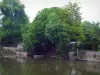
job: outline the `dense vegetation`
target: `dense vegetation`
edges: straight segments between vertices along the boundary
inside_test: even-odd
[[[63,7],[58,7],[44,8],[43,10],[39,11],[33,22],[29,24],[29,22],[26,14],[25,13],[24,9],[24,5],[19,2],[21,1],[15,0],[2,0],[4,1],[0,3],[0,16],[2,17],[0,20],[1,25],[3,25],[0,28],[0,42],[1,44],[6,43],[8,44],[13,43],[13,44],[16,43],[23,42],[24,49],[25,51],[29,51],[29,50],[34,52],[40,54],[44,52],[45,52],[43,48],[46,46],[51,44],[54,45],[58,52],[62,53],[60,54],[64,54],[68,53],[69,49],[68,48],[71,41],[80,42],[84,44],[85,43],[86,45],[91,44],[91,46],[93,50],[97,50],[97,47],[99,43],[100,39],[99,40],[100,35],[100,31],[99,22],[95,23],[96,22],[92,22],[86,21],[82,22],[81,11],[80,13],[80,8],[77,3],[73,3],[69,2],[68,5],[67,5]]]
[[[0,41],[3,43],[13,43],[11,44],[17,43],[21,41],[21,29],[23,26],[24,28],[27,23],[28,25],[28,19],[24,11],[24,5],[22,4],[17,0],[3,0],[0,4],[0,10],[2,18],[1,20],[1,24],[2,26],[0,28]]]
[[[85,39],[84,43],[86,43],[87,47],[89,43],[90,44],[92,45],[92,50],[97,50],[98,45],[100,42],[100,31],[99,22],[95,23],[94,22],[84,21],[82,24],[83,29],[85,37]],[[89,48],[89,47],[88,46],[88,48]]]
[[[58,7],[46,8],[39,12],[35,18],[35,19],[28,27],[27,26],[25,31],[22,35],[23,37],[24,46],[26,47],[23,48],[27,47],[26,50],[28,50],[28,48],[34,49],[34,47],[36,43],[40,43],[44,42],[45,45],[48,41],[48,40],[53,44],[55,45],[57,49],[61,52],[64,52],[61,50],[65,50],[70,41],[79,41],[84,40],[84,38],[81,22],[81,15],[79,11],[80,11],[80,6],[79,8],[77,3],[71,4],[73,3],[69,3],[69,5],[64,6],[66,7],[60,8]],[[42,45],[41,43],[40,45]]]

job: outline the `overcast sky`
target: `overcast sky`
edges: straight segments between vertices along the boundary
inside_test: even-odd
[[[36,15],[38,11],[42,10],[44,8],[53,7],[57,6],[55,7],[61,7],[67,4],[68,4],[68,2],[69,0],[21,0],[21,1],[25,6],[26,8],[25,9],[26,13],[28,16],[31,22],[32,22]],[[100,21],[100,0],[70,0],[75,2],[80,2],[80,6],[82,7],[81,10],[82,14],[83,12],[82,16],[84,19],[82,20],[96,21]]]

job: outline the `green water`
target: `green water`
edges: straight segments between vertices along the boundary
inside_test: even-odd
[[[47,60],[43,60],[41,59],[37,60],[29,58],[27,59],[22,59],[19,58],[15,59],[0,59],[0,75],[100,75],[100,63],[86,62],[77,62],[73,61],[61,60],[56,60],[52,59],[51,61],[51,59]]]

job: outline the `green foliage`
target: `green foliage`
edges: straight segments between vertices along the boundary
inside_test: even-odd
[[[93,22],[92,23],[94,30],[93,39],[96,39],[94,40],[100,41],[100,32],[99,34],[100,30],[100,26],[99,28],[100,23],[98,21],[97,23]]]
[[[83,41],[88,43],[89,42],[93,43],[92,44],[92,49],[95,50],[97,49],[97,45],[100,40],[100,32],[99,34],[100,31],[99,22],[95,23],[94,22],[84,21],[82,24],[83,29],[85,37],[85,41]]]
[[[92,23],[88,21],[84,21],[82,24],[83,29],[85,37],[87,42],[91,41],[92,39],[99,40],[100,35],[99,31],[100,33],[100,29],[98,21],[97,23],[92,22],[94,23]]]
[[[29,50],[31,47],[32,51],[36,46],[37,41],[39,43],[38,46],[38,48],[40,44],[41,46],[41,42],[47,42],[48,39],[53,44],[55,44],[57,49],[62,53],[64,54],[68,53],[68,49],[65,49],[68,47],[68,43],[73,40],[74,41],[79,41],[84,40],[84,38],[81,22],[81,15],[79,9],[80,11],[80,7],[75,3],[74,4],[70,3],[69,4],[62,8],[57,7],[47,8],[46,8],[39,12],[35,18],[35,19],[32,24],[31,24],[27,26],[26,27],[22,35],[23,37],[23,41],[26,48],[27,46],[26,50]]]
[[[1,25],[2,23],[2,30],[1,28],[2,32],[1,30],[2,34],[0,37],[1,39],[2,37],[1,41],[4,42],[6,41],[11,42],[20,42],[21,40],[21,28],[27,24],[29,23],[28,19],[24,11],[24,5],[19,2],[21,1],[17,0],[3,0],[0,4],[0,10],[3,17],[2,20]]]
[[[24,44],[23,45],[24,47],[25,52],[26,51],[30,49],[32,50],[34,48],[34,44],[38,42],[37,37],[36,39],[36,35],[35,31],[36,33],[35,28],[35,24],[29,24],[31,25],[27,25],[23,30],[23,35],[22,33],[23,41]]]
[[[92,23],[88,21],[84,21],[82,24],[83,29],[86,40],[85,38],[86,41],[91,41],[92,38],[94,33],[94,29]]]
[[[85,39],[84,36],[82,27],[81,22],[82,16],[81,18],[80,8],[77,3],[73,3],[69,2],[70,3],[63,8],[67,11],[65,12],[71,13],[67,15],[69,16],[65,18],[67,18],[67,22],[66,20],[67,24],[69,24],[69,31],[70,37],[72,41],[76,41],[80,40],[81,41]]]
[[[46,23],[45,30],[45,35],[51,42],[56,44],[56,46],[60,44],[62,42],[68,43],[66,42],[70,41],[68,32],[68,28],[67,24],[66,24],[60,20],[62,20],[62,15],[61,15],[63,11],[61,8],[50,8],[52,9],[49,9],[53,11],[48,15],[49,17],[49,21],[47,25]],[[59,16],[59,17],[58,18],[58,16]]]
[[[69,25],[73,25],[72,26],[74,25],[79,26],[81,23],[81,19],[82,19],[80,11],[80,7],[79,7],[78,3],[73,3],[69,2],[68,5],[65,6],[64,9],[71,14],[69,15],[68,19]]]

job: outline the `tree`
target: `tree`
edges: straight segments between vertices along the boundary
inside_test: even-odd
[[[2,37],[2,42],[5,42],[6,41],[10,43],[17,43],[21,41],[21,28],[25,26],[25,25],[29,23],[29,22],[24,10],[24,5],[19,2],[21,1],[17,0],[3,0],[0,4],[0,10],[3,16],[2,21],[1,25],[2,23],[2,31],[4,34],[3,39]]]
[[[99,22],[95,23],[95,22],[84,21],[82,24],[83,29],[85,37],[85,41],[83,41],[87,43],[88,42],[92,43],[92,50],[97,50],[97,45],[100,40],[99,37],[100,39],[100,32],[99,34],[100,31]]]
[[[67,22],[66,24],[63,20],[64,17],[63,17],[65,13],[65,11],[61,8],[53,8],[49,9],[49,12],[52,12],[48,15],[49,21],[47,25],[46,23],[45,30],[45,35],[52,43],[56,45],[56,47],[58,50],[58,52],[59,50],[61,54],[63,52],[64,54],[65,50],[64,52],[65,48],[64,50],[65,46],[67,49],[67,45],[70,40],[68,32],[68,27]],[[66,12],[66,17],[69,13]]]
[[[34,44],[38,42],[36,35],[35,24],[32,23],[32,24],[27,25],[23,30],[22,36],[23,40],[23,44],[24,48],[25,51],[29,50],[33,50],[34,47],[35,49]]]
[[[66,4],[65,8],[64,6],[63,9],[67,10],[65,11],[71,13],[65,18],[67,18],[66,22],[67,22],[68,25],[69,23],[69,32],[71,40],[72,41],[80,41],[84,40],[84,36],[81,23],[82,17],[81,18],[80,8],[78,4],[79,3],[73,3],[69,2],[67,6]]]
[[[68,18],[69,18],[68,21],[69,24],[72,25],[76,25],[76,26],[81,24],[82,16],[81,18],[80,8],[78,4],[79,3],[73,3],[69,2],[68,5],[64,6],[63,8],[68,12],[70,12],[70,14]]]
[[[85,41],[88,42],[90,42],[92,40],[94,33],[94,28],[91,22],[87,21],[84,21],[82,24],[83,29],[85,37]]]
[[[35,18],[35,19],[31,25],[28,26],[32,28],[28,28],[28,30],[25,30],[25,34],[24,35],[26,36],[23,36],[23,39],[28,39],[24,37],[27,37],[28,34],[30,34],[32,35],[27,38],[33,38],[30,40],[32,43],[29,45],[33,47],[34,45],[35,47],[34,41],[32,42],[31,40],[35,40],[39,42],[39,43],[43,42],[47,42],[48,39],[51,43],[56,45],[56,47],[59,51],[64,53],[64,51],[66,51],[65,54],[66,52],[68,53],[68,49],[66,50],[67,47],[69,42],[72,41],[74,41],[83,40],[84,38],[83,32],[81,24],[81,16],[80,16],[77,4],[73,5],[72,3],[72,7],[74,8],[70,8],[70,10],[68,10],[70,5],[69,3],[68,8],[66,5],[66,8],[53,7],[51,8],[46,8],[39,12]],[[34,28],[34,31],[31,32],[30,30],[32,29],[33,30]],[[30,32],[30,33],[28,32],[29,30]],[[75,11],[72,11],[73,10]],[[73,14],[75,15],[72,15]]]

